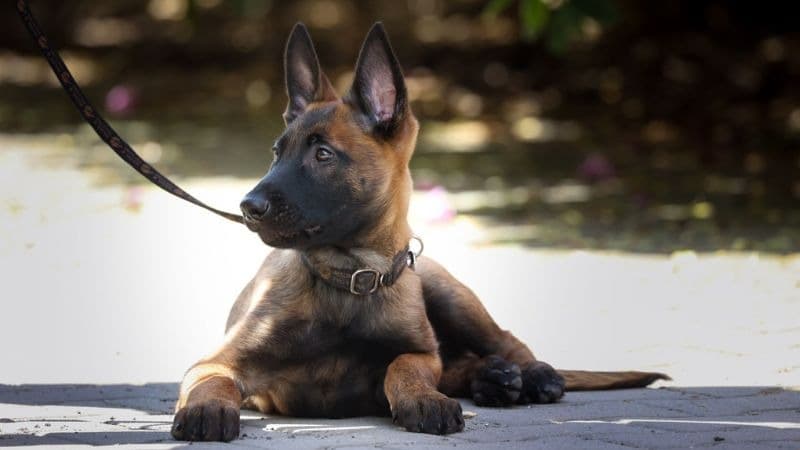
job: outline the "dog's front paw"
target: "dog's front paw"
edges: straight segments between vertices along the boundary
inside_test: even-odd
[[[472,397],[475,403],[480,406],[510,406],[518,400],[523,383],[520,367],[497,356],[490,356],[486,358],[486,365],[477,371],[476,375],[471,384]]]
[[[204,403],[190,404],[180,409],[175,415],[171,432],[172,436],[177,440],[196,441],[231,441],[239,436],[240,417],[238,408],[217,400],[213,400]]]
[[[521,394],[516,403],[526,404],[529,403],[553,403],[559,400],[564,395],[565,387],[565,379],[559,374],[548,364],[540,361],[536,361],[525,366],[522,371],[522,378],[523,384]]]
[[[394,422],[409,431],[433,434],[447,434],[462,431],[464,427],[464,421],[461,407],[459,402],[437,392],[422,397],[405,399],[399,402],[392,412]]]

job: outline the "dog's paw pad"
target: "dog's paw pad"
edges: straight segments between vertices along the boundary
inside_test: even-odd
[[[471,383],[472,399],[478,406],[510,406],[518,400],[523,384],[520,366],[496,356],[489,356],[486,360],[486,364],[477,371],[475,378]]]
[[[553,369],[549,364],[538,361],[524,367],[522,371],[522,377],[523,383],[521,395],[519,396],[518,403],[526,404],[529,403],[554,403],[563,397],[565,389],[565,379]]]

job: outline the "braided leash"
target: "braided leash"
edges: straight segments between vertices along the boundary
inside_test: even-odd
[[[96,133],[116,154],[139,173],[157,186],[173,195],[234,222],[243,223],[243,218],[239,215],[219,210],[208,205],[197,199],[179,187],[142,159],[130,146],[100,115],[83,93],[71,73],[66,66],[57,51],[51,48],[49,43],[31,12],[27,0],[17,0],[17,10],[28,31],[42,52],[63,88],[86,122],[94,129]]]

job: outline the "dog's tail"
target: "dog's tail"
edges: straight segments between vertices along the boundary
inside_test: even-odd
[[[635,388],[644,387],[658,380],[672,380],[669,376],[661,373],[651,372],[630,371],[618,372],[602,372],[575,370],[557,370],[557,372],[565,378],[567,392],[568,391],[603,390],[616,389]]]

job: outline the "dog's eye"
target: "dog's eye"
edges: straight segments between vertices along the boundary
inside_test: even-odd
[[[329,149],[325,147],[320,147],[316,150],[316,154],[315,156],[318,161],[322,162],[326,162],[330,160],[334,157],[334,153]]]

